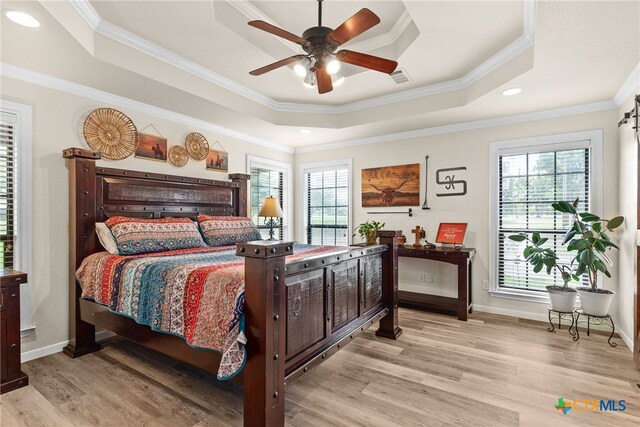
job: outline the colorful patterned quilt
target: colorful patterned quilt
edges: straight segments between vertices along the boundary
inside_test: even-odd
[[[82,288],[82,297],[107,306],[111,311],[131,317],[138,323],[150,326],[153,330],[177,335],[184,338],[191,346],[221,352],[222,358],[217,376],[221,380],[230,379],[242,369],[246,358],[244,328],[244,258],[235,256],[235,246],[223,246],[178,250],[158,253],[124,256],[112,255],[107,252],[100,252],[87,257],[76,272],[76,276]],[[294,244],[294,254],[287,257],[286,262],[291,262],[302,258],[346,250],[338,247]]]

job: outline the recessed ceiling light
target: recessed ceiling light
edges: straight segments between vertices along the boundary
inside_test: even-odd
[[[39,27],[40,25],[39,21],[32,16],[24,12],[18,11],[14,11],[10,10],[5,12],[6,17],[12,21],[20,25],[28,27],[33,28]]]
[[[311,133],[311,130],[309,129],[302,129],[301,128],[300,133],[307,134]]]
[[[515,88],[510,88],[503,91],[502,94],[505,96],[511,96],[516,95],[522,92],[522,89],[518,87],[513,87]]]

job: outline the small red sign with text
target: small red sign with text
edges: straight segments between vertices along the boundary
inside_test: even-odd
[[[435,241],[439,243],[462,245],[463,243],[467,227],[467,223],[441,223],[439,227]]]

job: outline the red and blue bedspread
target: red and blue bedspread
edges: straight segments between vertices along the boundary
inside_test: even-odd
[[[120,256],[102,252],[91,255],[84,260],[75,274],[82,288],[82,298],[89,299],[106,306],[112,311],[132,318],[138,323],[150,326],[154,330],[176,335],[184,338],[191,346],[221,352],[222,358],[217,376],[222,380],[231,378],[241,370],[246,358],[244,328],[244,258],[235,255],[235,246],[225,246],[188,249],[138,255]],[[306,257],[346,250],[338,247],[294,244],[294,254],[286,258],[287,263]]]

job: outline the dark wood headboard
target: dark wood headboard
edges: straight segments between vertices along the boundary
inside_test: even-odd
[[[237,216],[247,216],[247,181],[250,175],[242,174],[229,174],[230,181],[223,181],[102,167],[97,167],[95,162],[101,155],[92,151],[76,148],[63,150],[63,157],[68,159],[70,211],[69,213],[71,264],[78,268],[83,259],[93,253],[103,250],[96,236],[94,223],[103,221],[113,216],[124,216],[145,218],[186,217],[195,219],[198,214]]]

